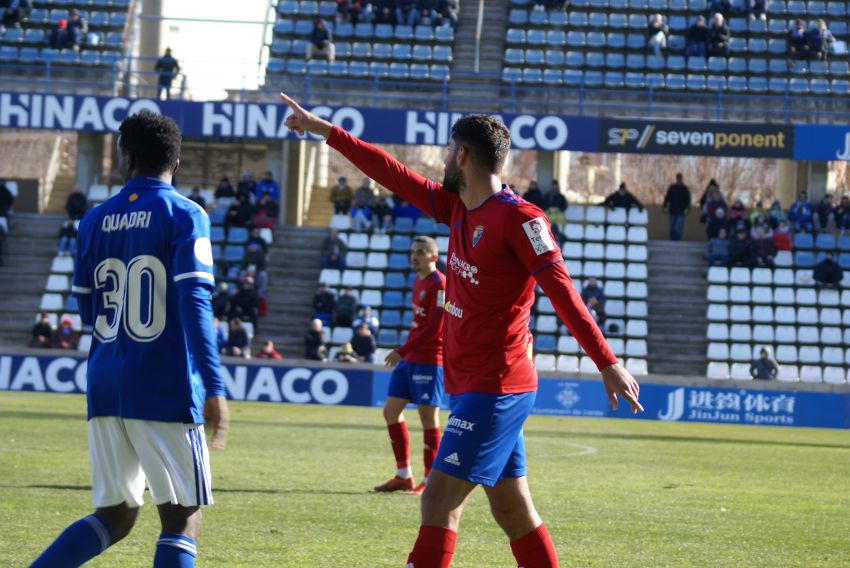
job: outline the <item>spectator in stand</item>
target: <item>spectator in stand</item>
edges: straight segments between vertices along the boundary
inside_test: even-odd
[[[398,24],[406,24],[410,26],[416,26],[418,18],[418,13],[416,9],[416,0],[396,0],[395,4],[396,20]]]
[[[383,197],[377,196],[372,211],[372,217],[374,221],[374,229],[376,233],[385,233],[391,231],[394,223],[394,209],[402,205],[403,200],[399,200],[396,204],[392,197]],[[417,213],[421,215],[418,209],[416,209]]]
[[[233,186],[226,175],[220,181],[216,188],[214,195],[216,202],[217,207],[229,207],[235,199],[236,193]]]
[[[230,308],[229,319],[238,318],[249,320],[253,325],[255,334],[258,330],[259,306],[259,296],[255,286],[254,279],[250,277],[245,277],[239,284],[239,290],[230,298]]]
[[[329,235],[322,242],[320,253],[320,264],[321,268],[332,268],[341,270],[345,270],[345,258],[347,251],[347,246],[343,240],[339,238],[337,229],[330,229]]]
[[[356,327],[355,334],[351,341],[352,347],[360,362],[374,363],[374,354],[377,349],[377,344],[368,324],[363,323]]]
[[[335,58],[335,47],[332,34],[326,25],[324,19],[318,18],[315,22],[307,44],[306,55],[307,60],[313,59],[316,56],[320,56],[328,60],[328,62],[333,62]]]
[[[249,338],[246,328],[242,325],[242,321],[239,317],[234,317],[229,320],[228,328],[228,334],[224,349],[222,353],[224,355],[247,358],[249,355]]]
[[[816,24],[811,27],[808,33],[808,50],[811,58],[819,60],[824,60],[828,59],[829,54],[836,39],[828,28],[826,23],[823,19],[819,19]]]
[[[786,212],[782,207],[779,199],[775,199],[772,204],[770,209],[768,211],[768,218],[772,226],[775,228],[779,227],[782,221],[788,221],[788,216]]]
[[[751,216],[752,221],[751,234],[751,238],[757,238],[757,232],[760,228],[764,233],[764,237],[768,239],[773,239],[774,231],[766,215],[765,214],[761,214],[754,218]]]
[[[53,330],[47,312],[41,311],[39,317],[39,319],[34,325],[31,332],[32,337],[28,345],[29,347],[36,348],[45,348],[50,346],[53,334]]]
[[[58,239],[57,256],[73,256],[76,254],[77,246],[77,230],[74,225],[73,221],[68,220],[64,222],[58,233]]]
[[[835,227],[835,211],[832,204],[832,193],[826,193],[819,204],[816,206],[813,218],[814,226],[814,230],[818,232],[825,231],[832,231]]]
[[[206,209],[206,201],[200,192],[201,190],[199,186],[194,186],[191,193],[188,197],[188,199],[198,204],[201,208]]]
[[[378,334],[379,326],[379,319],[372,314],[371,307],[367,305],[362,308],[360,316],[353,321],[353,329],[356,331],[360,326],[365,325],[367,326],[372,334],[376,336]]]
[[[792,247],[791,234],[790,227],[787,220],[782,220],[777,228],[773,231],[773,240],[778,250],[786,251],[790,251]]]
[[[809,56],[809,44],[808,33],[805,27],[805,23],[803,19],[797,18],[787,35],[787,43],[788,63],[790,68],[794,60],[807,60]]]
[[[260,359],[266,359],[281,360],[284,358],[280,353],[276,351],[274,344],[272,340],[267,340],[261,350],[256,353],[255,358]]]
[[[708,240],[718,236],[720,230],[726,230],[728,234],[730,231],[734,233],[736,227],[727,222],[726,217],[726,209],[720,207],[715,210],[714,215],[708,219],[708,222],[706,226],[706,235]]]
[[[728,57],[729,51],[729,45],[731,37],[731,33],[729,28],[725,21],[724,15],[720,13],[715,13],[713,17],[712,24],[709,28],[708,33],[708,56]]]
[[[724,18],[728,18],[732,11],[732,5],[730,0],[709,0],[707,12],[710,14],[721,14]]]
[[[254,214],[251,220],[251,226],[258,228],[267,228],[272,229],[277,225],[279,213],[279,204],[265,191],[254,209]]]
[[[157,94],[157,98],[161,99],[164,94],[166,100],[170,99],[170,92],[173,79],[179,73],[180,69],[179,63],[172,55],[171,49],[167,48],[163,56],[155,63],[154,71],[158,73]]]
[[[69,18],[67,24],[67,29],[68,35],[67,44],[63,46],[79,52],[80,46],[84,44],[88,31],[88,23],[85,19],[81,17],[80,12],[73,8],[69,10]]]
[[[819,289],[823,287],[835,289],[839,289],[843,276],[843,269],[834,261],[832,252],[827,251],[823,260],[814,267],[813,274],[813,278],[815,282],[815,287]]]
[[[68,21],[62,17],[56,23],[52,30],[50,30],[48,38],[48,43],[52,49],[62,50],[73,45],[68,27]]]
[[[808,197],[806,192],[801,192],[798,196],[797,200],[791,206],[788,213],[788,218],[791,223],[794,232],[812,232],[813,228],[813,210],[811,205],[808,201]]]
[[[776,379],[779,371],[779,367],[777,363],[771,356],[770,347],[763,347],[760,351],[760,358],[753,361],[751,365],[750,372],[753,379],[758,380],[771,380]]]
[[[701,15],[696,18],[695,23],[690,26],[686,33],[684,55],[686,59],[689,57],[706,57],[708,41],[709,36],[704,17]]]
[[[709,181],[703,193],[700,198],[699,202],[699,206],[702,211],[705,212],[705,206],[707,201],[711,197],[715,190],[719,191],[720,199],[726,201],[724,199],[718,183],[713,177]]]
[[[707,244],[707,260],[709,266],[727,266],[729,261],[729,249],[730,243],[727,237],[726,229],[721,228],[718,232],[717,236],[709,240]]]
[[[3,180],[0,180],[0,217],[7,217],[11,214],[15,199],[15,197],[9,188]]]
[[[216,292],[212,296],[212,305],[214,316],[220,319],[224,319],[230,311],[230,297],[227,282],[221,281],[218,285]]]
[[[340,22],[350,22],[354,24],[362,22],[371,23],[372,9],[371,4],[360,0],[336,0],[337,6],[337,20]]]
[[[443,22],[448,22],[451,26],[451,27],[456,29],[458,24],[459,10],[459,0],[438,0],[438,15],[440,18],[439,26],[443,24]]]
[[[656,13],[650,18],[647,29],[647,47],[652,50],[655,55],[661,55],[666,48],[669,29],[660,13]]]
[[[759,216],[764,216],[766,223],[767,221],[768,211],[764,208],[762,200],[758,200],[755,205],[750,212],[749,218],[751,225],[754,225],[756,221]]]
[[[337,185],[333,186],[329,193],[329,199],[334,205],[334,214],[342,214],[346,215],[350,212],[354,195],[352,188],[348,185],[346,176],[340,174]]]
[[[357,301],[353,294],[351,286],[346,286],[343,291],[343,294],[338,297],[334,311],[334,326],[345,327],[352,327],[354,319],[357,313]]]
[[[372,3],[374,16],[376,24],[385,24],[396,25],[395,12],[395,0],[374,0]]]
[[[701,218],[706,224],[707,237],[710,239],[717,235],[718,228],[727,226],[726,216],[728,207],[720,190],[718,185],[712,180],[708,186],[700,201],[702,211]]]
[[[545,209],[547,205],[546,201],[546,197],[536,181],[532,180],[529,184],[528,190],[522,196],[525,200],[542,209]]]
[[[437,10],[438,4],[438,0],[416,0],[417,21],[417,25],[429,25],[435,28],[438,18],[438,14]]]
[[[72,350],[76,349],[78,341],[78,335],[72,326],[72,319],[65,317],[62,320],[58,328],[51,338],[50,347],[55,349]]]
[[[5,0],[5,13],[2,14],[2,20],[0,20],[0,33],[5,33],[5,27],[21,28],[20,23],[28,17],[32,8],[32,4],[30,0]],[[4,4],[0,2],[0,7]]]
[[[610,209],[621,208],[625,208],[628,212],[632,207],[636,207],[642,212],[645,206],[628,190],[625,182],[622,182],[616,191],[607,196],[602,205]]]
[[[603,307],[596,297],[590,296],[586,301],[586,306],[591,315],[596,323],[600,326],[604,326],[605,317],[604,316]]]
[[[251,230],[246,246],[252,243],[256,243],[265,256],[268,252],[268,244],[261,236],[260,232],[260,228],[254,226]]]
[[[840,204],[836,207],[835,212],[836,227],[842,235],[849,231],[850,231],[850,197],[843,195]]]
[[[253,271],[256,275],[255,281],[258,294],[263,297],[265,296],[267,277],[267,263],[266,256],[257,242],[253,241],[246,244],[246,249],[245,254],[241,262],[241,267],[243,271],[243,277],[249,272]]]
[[[736,199],[727,213],[728,224],[736,230],[741,227],[748,231],[750,230],[749,213],[743,203],[740,199]]]
[[[326,361],[326,351],[323,326],[321,319],[313,319],[305,336],[305,359],[309,360]]]
[[[236,194],[237,199],[240,195],[244,196],[247,203],[253,203],[256,196],[256,188],[257,184],[254,178],[253,171],[247,170],[243,172],[240,181],[237,183]]]
[[[241,192],[237,197],[235,202],[229,207],[225,217],[224,226],[227,231],[232,227],[247,227],[251,220],[253,209],[249,201]]]
[[[71,220],[80,220],[87,210],[88,206],[86,195],[81,190],[79,187],[74,187],[66,200],[65,209],[68,215]]]
[[[279,184],[274,180],[272,172],[267,170],[265,171],[261,180],[256,184],[255,193],[256,199],[261,200],[264,194],[268,194],[272,201],[279,202],[281,198],[281,193]]]
[[[740,229],[735,232],[735,237],[731,240],[729,248],[729,267],[737,266],[752,267],[752,256],[750,242],[747,237],[747,233],[745,229]]]
[[[371,187],[371,180],[366,178],[361,186],[355,192],[353,204],[351,211],[352,227],[353,231],[364,231],[369,229],[372,224],[372,210],[376,203],[376,197]]]
[[[581,292],[581,297],[586,305],[590,298],[595,298],[600,305],[604,305],[606,299],[603,288],[598,285],[598,280],[594,277],[589,277],[587,283]]]
[[[334,357],[334,361],[344,363],[353,363],[358,361],[357,355],[354,351],[352,346],[350,342],[342,345],[339,350]]]
[[[213,322],[213,326],[214,332],[216,339],[217,349],[220,354],[226,347],[228,336],[228,331],[227,326],[223,325],[218,317],[214,317]]]
[[[414,222],[423,214],[420,210],[408,202],[402,200],[399,204],[395,205],[392,211],[392,216],[393,220],[400,218],[411,218]]]
[[[314,318],[322,319],[323,325],[330,326],[336,303],[336,297],[329,289],[327,283],[320,283],[319,288],[314,296],[312,303],[314,311]]]
[[[761,267],[774,268],[774,259],[778,250],[773,240],[767,237],[763,228],[759,227],[756,231],[756,236],[751,242],[752,265],[755,267]]]
[[[548,211],[554,209],[561,214],[561,218],[569,205],[567,200],[562,192],[557,180],[553,179],[550,189],[544,196],[546,206],[544,211]],[[561,221],[562,224],[565,221]]]
[[[766,0],[750,0],[750,18],[754,20],[757,19],[764,21],[766,21],[766,12],[765,8]]]
[[[663,204],[663,209],[669,216],[669,232],[670,240],[677,241],[682,239],[683,232],[684,228],[685,218],[691,206],[691,195],[689,190],[683,181],[683,175],[680,173],[676,173],[676,182],[669,187],[666,193]]]

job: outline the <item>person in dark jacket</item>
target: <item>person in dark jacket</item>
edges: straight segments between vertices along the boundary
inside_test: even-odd
[[[598,285],[598,280],[594,277],[589,277],[586,286],[581,291],[581,297],[586,305],[590,298],[595,298],[600,306],[604,306],[606,299],[603,288]]]
[[[669,29],[660,13],[655,13],[650,19],[647,28],[647,47],[653,50],[654,55],[661,55],[667,44],[667,36],[669,33]]]
[[[67,220],[62,226],[59,231],[58,236],[57,256],[73,256],[76,254],[77,246],[77,230],[74,225],[73,221]]]
[[[804,20],[800,18],[795,20],[793,27],[787,31],[787,52],[789,60],[789,67],[791,64],[791,60],[797,59],[802,60],[808,59],[809,53],[809,34],[806,29]]]
[[[180,69],[179,63],[172,55],[171,49],[167,48],[163,56],[155,63],[154,71],[158,73],[157,94],[157,98],[161,100],[163,93],[166,100],[170,99],[170,92],[173,79],[179,73]]]
[[[636,207],[642,212],[645,206],[628,190],[624,181],[619,187],[618,190],[607,196],[602,205],[610,209],[621,208],[625,208],[628,212],[632,207]]]
[[[191,193],[188,197],[188,199],[198,204],[201,208],[206,209],[206,201],[204,197],[200,193],[201,190],[199,186],[194,186]]]
[[[737,266],[752,267],[752,254],[750,244],[746,230],[742,228],[735,233],[735,237],[731,240],[729,248],[729,267]]]
[[[691,195],[689,189],[683,182],[683,175],[680,173],[676,173],[676,182],[669,187],[666,193],[663,204],[663,208],[669,217],[669,230],[670,240],[677,241],[682,239],[684,227],[685,217],[691,206]]]
[[[227,340],[222,354],[237,357],[248,357],[249,353],[249,339],[247,331],[240,318],[231,318],[229,321],[229,328]]]
[[[351,327],[354,319],[357,314],[357,300],[354,296],[351,287],[346,287],[337,299],[334,311],[334,326]]]
[[[700,15],[687,31],[685,39],[685,47],[684,54],[685,58],[692,57],[706,57],[708,40],[708,29],[706,26],[704,17]]]
[[[87,197],[81,190],[79,187],[75,187],[66,200],[65,209],[70,219],[79,221],[88,209]]]
[[[439,0],[437,9],[439,17],[441,17],[440,26],[444,22],[448,22],[453,28],[457,28],[459,13],[459,0]]]
[[[253,278],[247,277],[241,281],[239,290],[233,296],[230,300],[230,309],[229,318],[237,317],[250,320],[254,327],[255,334],[258,330],[259,304],[259,296]]]
[[[216,291],[212,296],[212,305],[214,316],[223,320],[230,311],[230,297],[228,289],[228,282],[220,282]]]
[[[305,359],[309,360],[326,361],[326,349],[322,321],[318,319],[313,319],[305,336]]]
[[[314,296],[312,304],[314,311],[314,317],[322,320],[324,325],[330,325],[336,302],[336,297],[329,289],[327,283],[320,283],[319,288]]]
[[[69,17],[67,22],[68,42],[66,46],[79,52],[80,46],[84,44],[88,31],[88,23],[85,19],[81,17],[80,12],[73,8],[69,10]]]
[[[6,27],[13,27],[20,28],[20,24],[30,13],[32,9],[32,2],[29,0],[5,0],[5,2],[0,2],[0,6],[5,6],[5,13],[2,14],[2,20],[0,20],[0,33],[4,33]]]
[[[813,214],[814,230],[818,232],[823,231],[831,232],[835,227],[836,221],[835,209],[832,204],[832,193],[827,193],[817,205]]]
[[[731,33],[723,15],[715,12],[712,23],[708,31],[708,56],[728,57]]]
[[[819,263],[814,267],[813,276],[816,288],[826,287],[835,289],[839,289],[843,276],[843,270],[838,264],[834,262],[832,252],[826,251],[824,260]]]
[[[333,37],[324,20],[320,18],[315,23],[307,45],[306,58],[308,60],[313,59],[316,55],[326,58],[329,62],[333,62],[335,58],[335,46],[333,42]]]
[[[51,337],[50,347],[55,349],[72,350],[76,349],[78,341],[78,335],[72,326],[72,319],[65,317],[61,322],[58,328]]]
[[[233,204],[229,207],[225,217],[224,226],[227,231],[232,227],[246,227],[251,220],[253,209],[250,203],[244,195],[239,194]]]
[[[523,199],[544,210],[545,210],[547,204],[546,201],[546,197],[536,181],[532,180],[529,184],[528,190],[522,195]]]
[[[323,241],[321,245],[320,256],[320,262],[321,268],[333,268],[341,270],[345,269],[345,256],[347,252],[347,247],[345,243],[338,235],[338,230],[331,229],[329,235]]]
[[[751,241],[751,251],[753,266],[758,267],[774,268],[774,261],[777,251],[776,245],[771,238],[767,238],[764,229],[760,227],[756,231],[756,238]]]
[[[50,322],[47,312],[41,311],[39,320],[33,327],[31,333],[32,337],[28,347],[43,348],[49,347],[53,333],[53,329]]]
[[[730,243],[725,229],[721,228],[716,237],[709,240],[707,244],[707,259],[709,266],[727,266],[729,259],[729,249]]]
[[[750,373],[753,379],[760,380],[771,380],[776,379],[779,369],[777,362],[771,357],[769,348],[763,347],[760,352],[760,358],[753,361],[751,365]]]
[[[417,18],[417,24],[424,24],[431,25],[432,27],[436,26],[438,19],[438,14],[437,10],[438,4],[438,0],[417,0],[416,4]]]
[[[397,24],[395,16],[395,4],[394,0],[374,0],[370,3],[372,4],[376,24],[388,24],[395,25]]]
[[[376,341],[367,324],[364,323],[357,327],[356,332],[351,341],[352,347],[357,355],[359,361],[369,363],[374,363],[374,354],[377,349]]]

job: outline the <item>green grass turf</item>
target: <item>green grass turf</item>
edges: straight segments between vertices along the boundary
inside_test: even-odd
[[[530,482],[535,501],[552,534],[564,566],[850,566],[850,485],[850,433],[843,431],[724,426],[545,417],[531,417],[526,425]],[[418,529],[418,498],[396,494],[373,494],[367,490],[390,475],[394,466],[379,409],[240,403],[233,403],[231,443],[225,452],[212,454],[216,505],[206,510],[199,545],[198,566],[401,567]],[[84,396],[1,392],[0,397],[0,567],[26,566],[67,524],[90,511],[89,469],[86,445]],[[490,518],[483,492],[474,492],[462,521],[454,567],[514,567],[506,540]],[[130,567],[150,566],[158,525],[154,507],[144,506],[133,534],[89,565]],[[574,444],[594,447],[598,452],[584,456]],[[419,448],[420,430],[412,425],[413,448]],[[414,470],[420,474],[421,455],[414,451]]]

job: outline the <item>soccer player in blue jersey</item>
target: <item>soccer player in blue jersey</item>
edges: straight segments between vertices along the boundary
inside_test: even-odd
[[[93,339],[88,361],[87,388],[88,422],[94,513],[73,523],[32,563],[35,568],[76,567],[98,555],[128,534],[135,523],[146,483],[159,512],[163,532],[157,542],[153,567],[194,567],[202,505],[212,504],[210,468],[203,426],[205,419],[213,428],[212,448],[223,448],[228,426],[228,412],[215,338],[210,297],[214,284],[209,220],[204,210],[178,193],[170,183],[179,163],[181,133],[172,119],[144,111],[123,120],[117,144],[121,166],[128,180],[121,192],[86,215],[81,221],[72,292],[78,299],[82,321],[93,328]]]

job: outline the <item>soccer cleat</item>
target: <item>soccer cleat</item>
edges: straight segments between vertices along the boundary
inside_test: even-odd
[[[407,494],[412,495],[421,495],[424,491],[426,484],[425,482],[420,482],[416,487],[410,490],[404,492]]]
[[[395,476],[383,484],[375,487],[374,486],[374,491],[379,492],[391,492],[403,490],[404,491],[410,491],[414,490],[414,481],[412,477],[406,479],[396,476]]]

